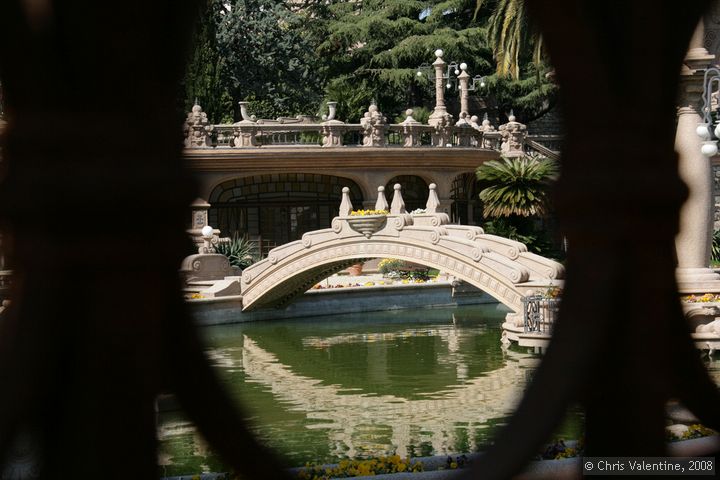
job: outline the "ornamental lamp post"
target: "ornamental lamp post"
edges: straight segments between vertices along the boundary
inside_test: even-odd
[[[696,134],[703,140],[701,148],[702,154],[708,157],[714,157],[718,152],[718,139],[720,139],[720,120],[713,122],[713,100],[717,103],[720,92],[720,69],[716,67],[712,67],[705,70],[703,80],[703,88],[702,99],[703,103],[702,110],[702,118],[703,122],[698,124],[696,130]],[[715,127],[713,129],[713,123],[715,123]]]

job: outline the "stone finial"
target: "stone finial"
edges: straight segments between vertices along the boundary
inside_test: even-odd
[[[327,102],[329,113],[327,116],[323,116],[323,123],[321,124],[322,144],[323,147],[339,147],[343,145],[344,123],[335,119],[337,102]]]
[[[394,192],[391,206],[390,213],[395,215],[407,213],[404,202],[401,192],[401,185],[398,183],[396,183],[393,188],[394,188]]]
[[[487,112],[485,113],[483,117],[482,126],[485,132],[486,131],[493,131],[495,130],[493,126],[490,123]]]
[[[339,216],[349,216],[353,209],[353,206],[350,200],[349,191],[351,190],[347,187],[343,187],[342,192],[342,200],[339,209]]]
[[[238,102],[240,106],[242,121],[255,123],[256,117],[254,116],[249,115],[247,108],[249,104],[249,102],[242,101]]]
[[[387,127],[387,120],[379,110],[376,104],[372,103],[364,114],[363,118],[361,118],[360,123],[363,129],[363,147],[381,147],[385,146],[385,130]]]
[[[434,183],[429,184],[429,194],[428,199],[426,205],[426,213],[431,214],[437,213],[440,206],[440,202],[436,192],[437,185]]]
[[[322,117],[323,121],[330,121],[335,119],[336,112],[337,102],[332,101],[328,101],[327,103],[328,109],[329,111],[327,115],[323,115]]]
[[[421,131],[420,129],[421,123],[412,117],[413,109],[406,109],[406,119],[401,123],[404,142],[404,147],[415,147],[421,145]]]
[[[243,101],[237,103],[240,105],[242,120],[233,124],[235,137],[233,144],[236,147],[256,147],[257,143],[256,136],[258,132],[256,117],[248,115],[247,107],[249,102],[241,102]]]
[[[422,123],[413,118],[414,109],[408,109],[405,111],[406,117],[406,118],[402,123],[402,125],[419,125]]]
[[[214,127],[210,125],[206,114],[196,100],[191,110],[188,114],[184,125],[185,145],[186,148],[211,146],[210,133]]]
[[[378,192],[377,198],[375,206],[375,210],[385,210],[387,211],[389,207],[384,192],[385,188],[383,186],[379,186],[377,190]]]
[[[524,155],[524,148],[525,138],[527,135],[527,126],[517,121],[512,109],[508,117],[508,123],[500,126],[499,131],[502,136],[501,152],[504,156],[511,157],[518,157]]]

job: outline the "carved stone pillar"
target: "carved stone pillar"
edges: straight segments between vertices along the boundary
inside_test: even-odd
[[[460,118],[456,124],[454,130],[457,137],[457,145],[463,147],[470,147],[478,144],[475,136],[482,136],[477,134],[477,130],[473,128],[468,118],[466,113],[462,112],[461,111]]]
[[[443,50],[436,50],[435,54],[437,58],[432,64],[435,70],[435,82],[436,102],[434,111],[430,115],[428,123],[432,125],[444,118],[448,115],[444,100],[444,90],[445,86],[444,75],[444,71],[447,64],[442,60]]]
[[[525,138],[527,134],[527,128],[524,124],[517,122],[515,117],[511,110],[511,113],[506,124],[500,126],[499,130],[502,136],[501,152],[504,157],[519,157],[525,155],[523,147]]]
[[[196,103],[188,114],[184,127],[184,134],[185,138],[184,145],[187,148],[207,147],[211,145],[211,139],[210,134],[214,127],[208,123],[207,114],[202,111],[202,107]]]
[[[321,132],[323,137],[322,147],[339,147],[343,145],[344,122],[335,119],[336,109],[337,102],[327,102],[329,109],[329,113],[324,122],[321,124],[322,128]]]
[[[234,146],[239,148],[248,147],[256,147],[257,145],[256,136],[258,131],[257,124],[254,117],[248,116],[247,109],[248,102],[240,102],[242,120],[233,124],[235,133]]]
[[[702,100],[704,70],[715,58],[702,47],[702,21],[692,41],[681,72],[681,87],[675,145],[678,156],[678,167],[680,176],[689,188],[689,195],[680,211],[680,229],[676,239],[676,247],[678,263],[676,273],[680,291],[690,293],[720,292],[720,277],[708,268],[710,264],[713,220],[712,172],[710,160],[701,153],[702,140],[696,133],[696,128],[702,121],[700,109]]]
[[[208,210],[211,206],[207,201],[201,198],[197,198],[190,206],[191,212],[191,219],[190,228],[186,230],[187,234],[189,235],[195,246],[199,248],[203,246],[204,242],[202,231],[203,227],[208,226]],[[213,231],[213,244],[217,244],[220,240],[220,230],[216,228]]]
[[[387,121],[375,104],[371,104],[368,110],[360,121],[363,128],[363,147],[383,147],[386,145],[385,134],[387,127]]]
[[[481,142],[482,148],[491,149],[497,148],[497,143],[495,139],[490,136],[486,136],[487,133],[492,133],[496,132],[495,127],[490,124],[487,113],[485,113],[483,120],[481,124],[478,128],[483,134],[482,140]]]
[[[464,118],[463,114],[469,118],[469,81],[470,75],[463,68],[462,71],[458,77],[460,89],[460,100],[461,104],[460,115],[461,119]],[[462,63],[461,68],[464,66],[466,67],[466,65]]]
[[[404,142],[403,147],[417,147],[421,145],[421,131],[420,129],[421,123],[412,117],[413,111],[412,109],[406,110],[406,119],[401,123]]]
[[[437,58],[433,64],[435,72],[436,105],[428,120],[429,125],[435,127],[432,137],[432,145],[438,147],[445,147],[451,140],[451,133],[450,128],[452,125],[452,116],[447,111],[444,100],[444,91],[445,85],[443,72],[447,64],[442,59],[443,50],[437,50],[435,54]]]

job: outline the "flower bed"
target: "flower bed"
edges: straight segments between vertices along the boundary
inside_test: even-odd
[[[360,460],[342,460],[336,465],[329,466],[312,464],[309,463],[303,468],[298,471],[295,478],[302,480],[324,480],[332,478],[347,478],[359,476],[368,476],[391,473],[414,472],[419,472],[423,471],[423,463],[409,459],[403,459],[398,455],[386,456],[376,458]]]
[[[691,295],[681,297],[681,300],[686,303],[703,303],[720,302],[720,294],[707,293],[701,296]]]

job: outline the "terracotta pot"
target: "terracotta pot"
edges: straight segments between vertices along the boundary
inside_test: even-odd
[[[358,276],[362,274],[363,267],[363,263],[357,263],[352,265],[347,269],[350,275],[354,276]]]

